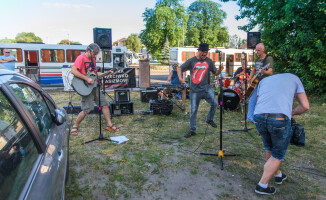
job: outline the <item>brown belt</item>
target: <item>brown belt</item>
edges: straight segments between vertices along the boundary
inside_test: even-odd
[[[265,114],[259,114],[263,116],[264,116],[268,115],[267,116],[275,119],[276,120],[285,120],[286,116],[286,115],[278,113],[273,114],[275,113],[263,113]]]

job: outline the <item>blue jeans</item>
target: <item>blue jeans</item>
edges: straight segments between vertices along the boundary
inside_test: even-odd
[[[196,118],[199,104],[201,99],[205,99],[210,105],[210,109],[208,114],[206,118],[206,122],[212,120],[213,120],[215,113],[217,109],[218,105],[217,97],[215,96],[215,92],[213,91],[211,87],[207,86],[205,90],[201,92],[190,92],[190,102],[191,106],[190,121],[190,131],[196,132]]]
[[[257,101],[257,86],[252,93],[252,94],[249,100],[248,107],[247,120],[252,122],[254,121],[253,116],[254,118],[254,112]]]
[[[291,121],[292,120],[285,116],[285,120],[277,120],[274,118],[269,117],[266,115],[264,116],[257,114],[255,115],[254,116],[254,120],[256,127],[257,131],[260,133],[262,141],[263,141],[265,149],[268,152],[272,152],[272,157],[273,157],[278,160],[283,161],[292,135]]]

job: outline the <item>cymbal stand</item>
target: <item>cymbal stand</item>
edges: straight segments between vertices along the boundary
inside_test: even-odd
[[[247,87],[248,83],[247,85],[248,80],[247,82],[248,77],[245,75],[244,77],[245,87],[244,104],[244,122],[245,126],[244,129],[240,130],[227,130],[230,131],[241,131],[246,132],[252,137],[254,136],[248,131],[252,129],[253,128],[248,128],[247,125]],[[248,55],[244,54],[245,58],[245,69],[244,73],[246,74],[247,66],[247,56]]]

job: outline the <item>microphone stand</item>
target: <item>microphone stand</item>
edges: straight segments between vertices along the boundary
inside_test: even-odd
[[[223,119],[222,121],[224,108],[223,101],[223,86],[224,86],[222,81],[221,62],[221,52],[217,50],[216,49],[216,53],[219,53],[220,69],[220,73],[219,77],[220,81],[220,93],[221,97],[220,104],[220,149],[218,153],[219,154],[205,153],[200,153],[200,155],[205,155],[218,156],[219,160],[219,162],[221,170],[225,169],[224,168],[223,163],[223,157],[226,156],[237,156],[237,154],[224,154],[222,146],[222,125]]]
[[[244,114],[245,117],[244,118],[245,124],[244,122],[245,126],[244,129],[240,130],[228,130],[231,131],[241,131],[246,132],[252,137],[254,136],[248,131],[252,129],[253,128],[247,128],[247,77],[245,74],[244,78],[245,77],[244,81],[245,83],[245,88],[244,103],[244,109],[245,107]],[[245,68],[244,72],[246,75],[247,65],[247,56],[245,53]]]
[[[83,144],[85,144],[99,140],[100,141],[104,140],[116,142],[108,138],[104,138],[102,132],[102,120],[101,118],[102,110],[100,98],[100,94],[101,82],[98,76],[97,71],[96,69],[96,78],[97,84],[98,84],[96,89],[98,90],[98,108],[99,122],[100,132],[98,137],[94,139],[84,142]],[[91,54],[91,62],[93,65],[95,69],[95,67],[93,60],[92,53]],[[104,62],[103,59],[102,57],[102,62]],[[104,67],[104,65],[102,66]],[[104,70],[104,68],[102,69]]]

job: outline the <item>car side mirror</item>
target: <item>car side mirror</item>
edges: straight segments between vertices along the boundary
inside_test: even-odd
[[[58,125],[59,125],[63,124],[66,120],[66,115],[67,115],[66,111],[62,108],[58,109],[55,109],[55,115],[54,122]]]

